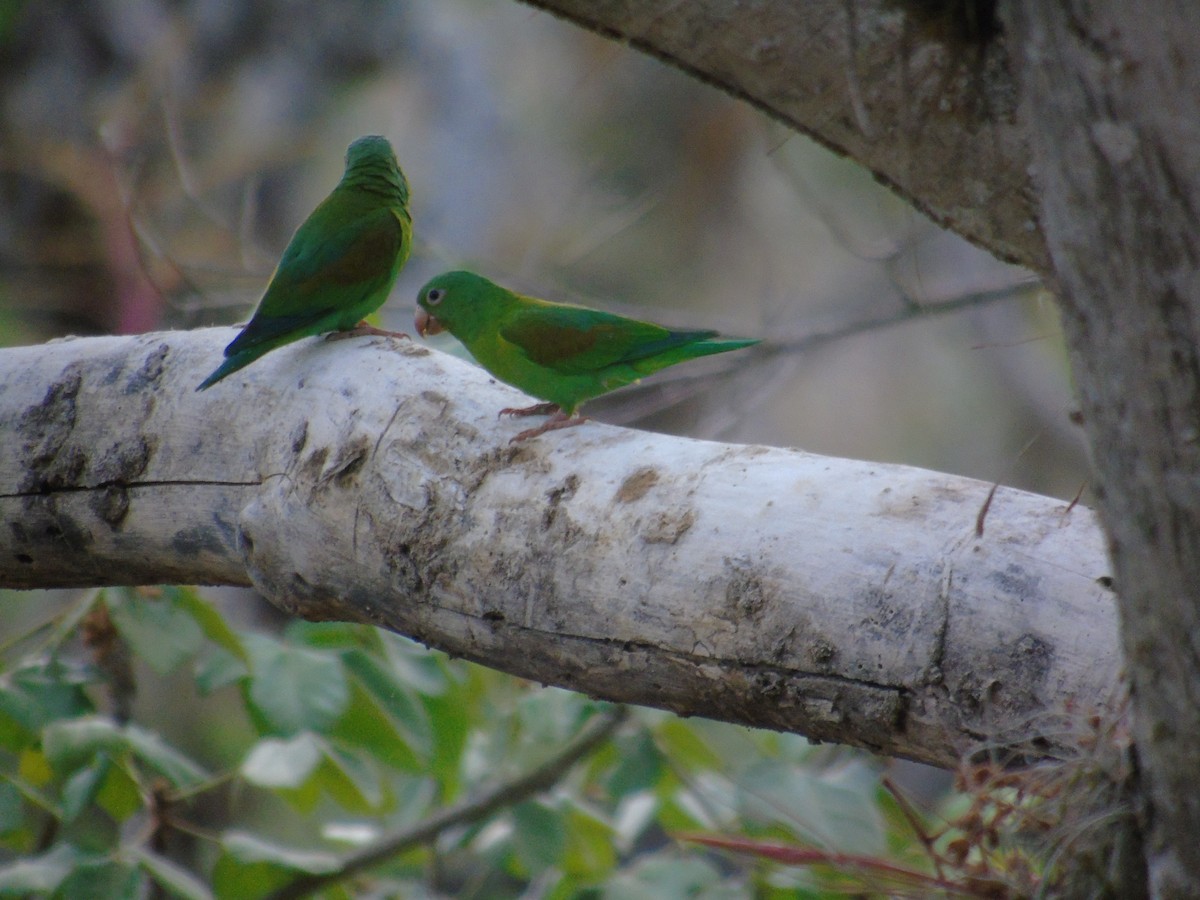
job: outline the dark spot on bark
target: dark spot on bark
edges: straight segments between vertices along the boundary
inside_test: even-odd
[[[70,454],[62,453],[76,422],[76,399],[82,384],[81,364],[73,363],[64,370],[59,378],[50,386],[41,402],[26,409],[21,416],[18,427],[24,434],[23,451],[28,462],[29,474],[20,489],[27,492],[49,490],[55,487],[74,484],[86,463],[83,454],[77,450]]]
[[[33,564],[33,558],[29,554],[23,553],[16,553],[15,557],[17,561],[23,564]]]
[[[125,386],[123,393],[127,395],[141,392],[155,386],[160,379],[165,369],[164,361],[169,354],[169,346],[165,343],[160,343],[146,358],[142,365]]]
[[[503,612],[497,609],[488,609],[483,613],[482,618],[486,621],[496,623],[504,622],[506,618]]]
[[[358,472],[363,468],[370,453],[370,444],[365,436],[361,436],[341,449],[337,457],[331,465],[333,479],[337,486],[345,488],[353,483]]]
[[[154,443],[142,435],[129,443],[117,445],[106,451],[94,464],[94,483],[103,484],[113,483],[127,485],[133,483],[145,471],[154,452]]]
[[[173,550],[183,556],[197,556],[203,553],[221,554],[225,552],[226,545],[221,538],[221,531],[230,531],[224,522],[218,522],[219,528],[198,526],[178,531],[172,536],[171,543]]]
[[[308,426],[307,421],[302,421],[293,433],[291,445],[294,454],[299,455],[303,450],[307,443],[308,433]]]
[[[772,698],[782,695],[785,687],[783,678],[778,672],[770,671],[763,671],[756,673],[753,680],[757,691],[763,698]]]
[[[1003,592],[1011,597],[1023,599],[1034,599],[1040,596],[1040,578],[1036,576],[1030,576],[1027,571],[1019,566],[1011,564],[1005,570],[991,573],[988,578]]]
[[[31,464],[28,477],[22,486],[23,492],[33,492],[46,493],[56,490],[79,486],[84,471],[87,465],[87,456],[78,447],[65,447],[55,456]]]
[[[761,615],[766,605],[766,593],[761,578],[751,563],[745,560],[732,560],[726,559],[726,566],[730,573],[725,592],[725,604],[730,619],[735,622],[747,619],[753,619]]]
[[[837,648],[831,643],[824,639],[817,639],[809,646],[809,654],[814,665],[819,668],[824,669],[828,668],[835,659],[837,655]]]
[[[675,544],[695,523],[697,516],[694,510],[689,508],[685,510],[669,510],[662,512],[651,522],[642,535],[643,540],[649,544]]]
[[[1101,576],[1096,579],[1096,583],[1109,590],[1114,590],[1114,580],[1112,576],[1106,576]]]
[[[330,451],[328,447],[321,447],[312,452],[302,465],[299,473],[300,477],[315,481],[323,469],[329,457]]]
[[[92,511],[104,522],[114,529],[118,528],[128,513],[130,503],[127,490],[123,487],[116,485],[110,485],[92,493],[90,504]]]
[[[660,479],[656,469],[649,467],[643,467],[626,477],[617,491],[614,498],[619,503],[631,503],[640,499],[648,493]]]
[[[548,503],[543,515],[542,525],[544,530],[548,530],[553,525],[558,513],[559,507],[564,500],[568,500],[577,492],[580,481],[579,477],[572,473],[559,485],[546,493]]]
[[[61,544],[72,552],[85,551],[93,542],[92,535],[70,516],[61,514],[55,506],[52,498],[43,501],[41,508],[34,511],[34,515],[43,536]]]

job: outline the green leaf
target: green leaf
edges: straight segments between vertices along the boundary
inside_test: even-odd
[[[343,650],[377,646],[376,629],[367,626],[343,622],[313,622],[302,620],[291,620],[285,630],[285,636],[290,641],[319,649]]]
[[[310,733],[303,733],[287,739],[268,738],[259,741],[251,750],[241,767],[241,774],[249,782],[268,789],[285,788],[298,788],[312,776],[322,761],[323,745],[317,736]]]
[[[7,835],[19,829],[24,823],[24,804],[20,793],[13,784],[6,780],[0,782],[0,835]]]
[[[46,896],[56,889],[75,867],[80,857],[78,853],[68,845],[60,844],[42,855],[20,860],[0,868],[0,896],[25,896],[30,894]]]
[[[387,709],[381,706],[372,695],[368,693],[356,673],[350,681],[350,701],[344,714],[330,733],[344,744],[370,753],[381,763],[404,772],[422,772],[425,768],[409,746],[410,730],[401,731]],[[416,702],[409,705],[415,710],[414,717],[418,716],[426,729],[420,748],[427,755],[433,743],[424,708]]]
[[[110,765],[105,777],[95,798],[97,805],[107,813],[115,821],[119,823],[125,822],[144,807],[145,801],[139,786],[122,766]]]
[[[65,880],[61,882],[54,894],[55,900],[134,900],[141,895],[141,877],[137,868],[129,863],[105,858],[87,860],[79,863]]]
[[[214,646],[198,655],[195,671],[195,682],[198,690],[202,696],[206,696],[221,688],[245,679],[249,674],[248,666],[242,659],[219,646]]]
[[[368,812],[378,809],[383,799],[383,791],[378,775],[367,762],[353,755],[341,752],[335,748],[326,746],[325,758],[318,775],[320,785],[329,795],[346,809],[357,812]]]
[[[515,850],[526,872],[535,875],[558,864],[565,851],[567,842],[564,817],[560,812],[535,801],[529,801],[513,807],[512,814],[515,828],[513,837]]]
[[[5,726],[0,726],[1,745],[15,751],[23,745],[36,739],[36,733],[49,722],[83,715],[92,711],[94,707],[83,687],[97,680],[94,672],[81,666],[51,660],[36,662],[17,669],[0,679],[0,720],[6,720]]]
[[[336,871],[340,864],[336,856],[322,852],[297,850],[270,843],[254,835],[239,831],[228,831],[221,837],[222,853],[213,870],[213,886],[218,897],[246,899],[261,897],[276,890],[294,879],[299,874],[321,874]]]
[[[323,732],[332,726],[345,711],[350,696],[344,669],[339,659],[329,654],[301,648],[286,647],[258,635],[246,641],[253,662],[249,693],[250,702],[272,732],[286,736],[305,731]]]
[[[267,896],[285,885],[296,877],[292,871],[269,863],[242,863],[223,853],[215,864],[212,875],[212,886],[217,897],[250,900]]]
[[[361,682],[384,706],[409,736],[408,740],[423,754],[428,753],[432,746],[431,727],[427,711],[420,704],[412,687],[395,671],[389,668],[378,659],[361,651],[350,651],[343,656],[347,668],[355,674]]]
[[[61,805],[64,823],[68,823],[75,819],[95,798],[111,764],[107,756],[96,760],[89,765],[78,770],[64,783],[61,794]]]
[[[186,587],[168,589],[175,597],[180,610],[192,618],[207,638],[223,651],[244,663],[250,659],[241,638],[229,625],[216,606],[202,597],[195,589]]]
[[[618,752],[618,763],[606,780],[607,788],[615,798],[651,789],[657,785],[666,770],[665,759],[648,730],[642,729],[627,735],[619,735],[616,740],[616,748]]]
[[[114,596],[109,602],[110,615],[119,632],[137,656],[143,659],[159,674],[168,674],[196,653],[203,643],[204,633],[194,619],[175,602],[171,593],[164,593],[162,597],[155,599],[140,597],[132,591],[124,591]]]
[[[779,825],[821,848],[879,856],[886,852],[886,828],[875,798],[878,776],[871,767],[849,763],[831,771],[798,766],[781,760],[762,759],[744,773],[738,781],[740,809],[745,817],[762,825]]]
[[[34,747],[27,747],[20,752],[18,763],[18,776],[28,784],[37,788],[44,787],[52,781],[54,774],[49,764],[45,753]]]
[[[595,703],[583,695],[578,693],[551,687],[525,693],[517,702],[516,715],[521,727],[521,734],[523,742],[533,745],[543,757],[551,755],[548,751],[567,742],[596,708]]]
[[[186,790],[197,787],[210,778],[210,774],[179,751],[169,745],[159,736],[136,725],[131,724],[122,727],[130,750],[142,761],[147,764],[168,780],[174,787]]]
[[[417,693],[426,696],[438,696],[443,694],[451,687],[451,679],[446,670],[444,654],[430,650],[407,638],[389,631],[377,630],[387,668],[391,670],[398,681]]]
[[[746,885],[739,886],[722,884],[720,873],[707,861],[694,858],[680,858],[674,855],[661,854],[644,858],[629,870],[620,873],[608,882],[601,895],[606,900],[705,900],[735,900],[753,894]]]
[[[162,888],[171,894],[184,900],[213,900],[214,895],[202,881],[190,872],[169,859],[143,849],[139,849],[134,852],[134,857],[145,872]]]
[[[664,755],[676,765],[691,769],[710,770],[714,769],[724,771],[724,762],[721,757],[711,749],[712,745],[698,734],[692,723],[677,719],[669,719],[654,729],[656,740]],[[741,750],[744,755],[747,749],[743,746]]]
[[[575,879],[600,879],[609,873],[616,864],[616,836],[611,825],[581,803],[576,802],[566,810],[566,823],[565,832],[568,839],[566,850],[557,863],[566,873]]]
[[[232,830],[221,835],[220,844],[225,854],[243,864],[268,863],[289,871],[310,874],[323,874],[337,870],[341,863],[335,855],[326,852],[300,850],[269,842],[249,832]]]
[[[457,795],[463,775],[463,759],[473,728],[481,725],[487,718],[489,707],[484,705],[489,696],[487,685],[493,682],[492,673],[479,667],[463,668],[464,678],[443,694],[422,697],[432,729],[433,747],[428,758],[429,772],[442,786],[441,798],[448,799]],[[496,675],[495,683],[510,684],[511,680]]]
[[[155,770],[176,787],[185,789],[197,786],[209,777],[204,770],[178,751],[167,744],[158,736],[135,725],[118,726],[109,719],[97,715],[49,724],[43,732],[43,747],[47,757],[56,770],[64,773],[90,762],[96,753],[103,751],[116,756],[128,752]]]

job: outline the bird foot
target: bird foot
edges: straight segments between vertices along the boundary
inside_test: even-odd
[[[377,336],[397,338],[410,338],[407,333],[386,330],[377,328],[364,321],[362,321],[352,328],[344,331],[335,331],[327,334],[326,341],[333,341],[362,336]]]
[[[561,413],[560,405],[553,403],[546,402],[523,408],[504,408],[499,411],[498,417],[503,415],[522,416],[545,415],[553,413]]]
[[[510,439],[510,444],[524,441],[551,431],[577,426],[588,421],[587,417],[579,416],[569,416],[560,410],[538,427],[523,431]]]

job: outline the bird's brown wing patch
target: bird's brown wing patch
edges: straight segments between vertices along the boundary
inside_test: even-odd
[[[500,329],[500,336],[514,345],[531,361],[566,374],[594,373],[604,368],[625,361],[640,344],[660,340],[669,333],[659,326],[595,310],[564,305],[544,305],[525,309],[511,316]]]

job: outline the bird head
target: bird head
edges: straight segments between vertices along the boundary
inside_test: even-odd
[[[415,327],[421,336],[435,335],[444,331],[449,331],[459,337],[471,332],[480,319],[479,314],[489,295],[488,290],[497,291],[496,285],[473,273],[464,271],[446,272],[430,280],[418,293]]]

